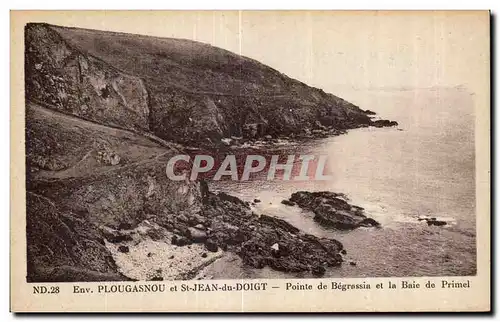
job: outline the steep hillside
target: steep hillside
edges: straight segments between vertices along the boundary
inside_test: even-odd
[[[294,136],[320,129],[340,130],[368,125],[372,123],[366,112],[336,96],[308,86],[256,61],[210,45],[188,40],[161,38],[101,31],[61,27],[44,24],[28,24],[25,29],[26,55],[26,95],[29,100],[51,104],[60,111],[104,124],[140,132],[149,132],[163,139],[190,144],[218,144],[223,137]]]
[[[134,226],[153,214],[161,215],[166,212],[180,212],[187,209],[194,211],[200,205],[196,185],[168,180],[164,174],[164,166],[170,156],[176,153],[175,149],[164,147],[148,139],[128,131],[111,128],[77,118],[28,102],[26,109],[26,160],[28,268],[28,281],[105,280],[122,280],[126,278],[118,273],[109,249],[105,245],[103,230],[115,228],[125,225]]]

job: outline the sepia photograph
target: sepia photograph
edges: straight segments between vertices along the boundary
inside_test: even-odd
[[[44,293],[37,283],[101,283],[94,289],[74,286],[72,293],[164,292],[169,284],[156,284],[161,281],[198,281],[193,286],[179,285],[189,291],[225,291],[217,281],[234,281],[229,291],[264,291],[274,288],[261,280],[283,280],[283,291],[306,291],[311,286],[304,281],[326,280],[330,288],[342,291],[375,289],[369,278],[407,278],[396,283],[399,289],[424,288],[423,283],[412,278],[440,278],[436,287],[445,290],[470,289],[478,272],[478,234],[489,229],[489,202],[479,201],[478,190],[489,196],[489,162],[478,158],[489,158],[488,138],[489,128],[489,11],[116,11],[36,13],[19,11],[15,40],[24,55],[18,62],[20,104],[11,106],[12,113],[18,113],[23,137],[18,137],[19,158],[12,165],[24,176],[15,178],[25,201],[12,216],[22,217],[23,261],[23,282],[34,285],[32,293]],[[487,220],[479,230],[478,217]]]

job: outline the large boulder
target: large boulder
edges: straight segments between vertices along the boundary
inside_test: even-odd
[[[291,195],[289,202],[293,202],[302,208],[312,211],[315,215],[314,220],[324,227],[340,229],[344,230],[353,229],[359,227],[379,227],[380,225],[376,220],[367,217],[364,213],[364,208],[349,204],[346,200],[345,195],[328,191],[316,192],[299,191]]]

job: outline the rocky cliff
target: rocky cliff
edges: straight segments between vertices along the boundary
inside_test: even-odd
[[[60,111],[103,124],[141,132],[149,132],[163,139],[190,144],[214,144],[226,137],[292,136],[318,129],[342,130],[372,124],[368,114],[356,106],[322,90],[308,86],[256,61],[210,45],[189,40],[162,38],[92,30],[62,27],[44,24],[28,24],[25,29],[26,95],[28,100],[47,103]]]

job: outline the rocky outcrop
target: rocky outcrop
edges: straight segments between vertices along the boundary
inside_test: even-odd
[[[242,258],[244,263],[252,267],[259,268],[268,266],[276,270],[288,272],[301,272],[305,271],[314,272],[325,271],[321,268],[341,265],[343,259],[339,253],[344,249],[341,243],[332,239],[319,238],[305,233],[284,220],[264,215],[258,215],[252,212],[246,204],[231,198],[227,198],[227,194],[210,194],[202,211],[203,217],[210,228],[208,239],[223,249],[235,252]]]
[[[93,56],[87,54],[70,45],[55,31],[46,25],[28,24],[25,33],[25,58],[26,98],[32,101],[39,102],[65,113],[73,114],[82,118],[113,126],[140,131],[149,131],[149,119],[148,94],[141,78],[124,73]]]
[[[320,137],[338,134],[347,129],[365,126],[393,126],[388,123],[372,122],[367,112],[344,100],[317,88],[310,87],[254,60],[200,42],[56,26],[45,24],[29,23],[25,29],[25,61],[26,99],[92,121],[137,132],[147,132],[164,139],[192,145],[213,145],[221,142],[222,138],[241,137],[246,139],[271,138],[290,136]]]
[[[426,222],[428,226],[444,226],[448,224],[446,221],[442,220],[438,220],[437,218],[433,217],[427,218],[429,217],[424,217],[422,218],[418,218],[419,221],[424,221]]]
[[[364,213],[364,209],[360,207],[349,204],[346,200],[345,195],[337,193],[325,191],[321,192],[314,192],[301,191],[293,193],[288,201],[296,204],[301,208],[312,211],[315,215],[314,220],[324,227],[346,230],[361,227],[379,227],[380,225],[376,220],[367,217]]]
[[[289,200],[285,200],[287,199],[283,200],[282,199],[281,203],[288,206],[294,206],[297,205],[293,202]]]
[[[369,125],[380,128],[383,127],[389,127],[398,126],[398,122],[394,121],[384,120],[378,120],[371,122],[371,124]]]

